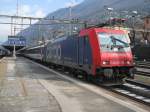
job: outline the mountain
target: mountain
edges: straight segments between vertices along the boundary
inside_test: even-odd
[[[83,19],[94,18],[99,15],[100,15],[104,14],[105,10],[104,7],[107,6],[105,7],[110,7],[114,9],[114,11],[137,11],[141,14],[146,13],[144,12],[150,13],[150,0],[84,0],[82,3],[72,8],[72,17],[75,18]],[[69,16],[69,8],[62,8],[64,9],[60,9],[52,13],[47,16],[48,17],[50,18],[54,16],[56,18],[68,18]]]
[[[150,0],[84,0],[83,2],[73,7],[72,8],[72,18],[77,18],[81,20],[87,20],[91,22],[94,21],[95,22],[103,21],[103,19],[108,19],[108,11],[105,9],[109,7],[110,7],[114,9],[113,13],[116,18],[116,16],[125,15],[131,15],[133,10],[138,12],[138,15],[145,15],[150,14]],[[33,25],[33,26],[26,29],[19,34],[24,35],[22,36],[27,37],[27,42],[29,42],[31,44],[36,41],[42,40],[43,36],[47,39],[54,37],[55,36],[51,33],[51,29],[56,29],[61,28],[61,26],[57,26],[56,28],[56,25],[50,26],[41,26],[40,29],[42,30],[38,31],[37,29],[38,25]],[[46,18],[67,19],[69,18],[69,8],[62,8],[60,9],[47,15]],[[63,29],[67,28],[63,26],[62,26]],[[69,27],[68,25],[67,27]],[[67,30],[69,30],[68,28]]]

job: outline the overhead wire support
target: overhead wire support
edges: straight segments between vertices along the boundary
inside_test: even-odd
[[[13,31],[13,23],[12,25],[13,21],[13,18],[11,18],[11,36],[13,33],[12,29]]]
[[[69,23],[64,23],[58,22],[60,23],[56,22],[58,23],[39,23],[41,24],[37,23],[32,24],[28,23],[22,23],[24,24],[20,23],[16,23],[6,22],[0,22],[0,24],[7,24],[11,25],[9,24],[16,25],[28,25],[26,26],[35,25],[51,25],[64,24],[71,24]]]
[[[16,11],[16,16],[20,15],[19,14],[19,1],[17,0],[17,4]]]
[[[47,21],[45,20],[55,22],[61,22],[65,24],[66,23],[75,23],[73,24],[77,23],[80,24],[84,24],[84,22],[78,20],[77,22],[76,19],[69,20],[67,19],[54,19],[44,18],[30,17],[22,16],[18,16],[4,15],[0,15],[1,18],[9,18],[18,19],[22,19],[35,20],[42,20]]]

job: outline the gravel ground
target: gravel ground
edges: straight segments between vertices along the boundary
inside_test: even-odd
[[[135,81],[136,81],[146,84],[150,86],[150,77],[143,76],[137,75],[135,75]]]

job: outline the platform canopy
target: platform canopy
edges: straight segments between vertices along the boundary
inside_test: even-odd
[[[8,40],[4,43],[3,42],[2,46],[11,51],[13,51],[14,48],[14,44],[16,49],[17,50],[21,49],[26,46],[26,39],[24,37],[20,36],[8,36]]]

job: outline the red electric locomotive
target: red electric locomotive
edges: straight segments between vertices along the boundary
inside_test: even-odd
[[[130,40],[128,36],[128,31],[118,28],[119,29],[111,28],[89,28],[91,29],[82,30],[80,33],[80,38],[88,37],[91,46],[92,52],[92,65],[91,74],[95,77],[103,80],[104,79],[111,79],[113,80],[126,78],[126,77],[130,78],[134,78],[134,69],[133,58],[130,46]]]
[[[115,81],[117,80],[122,81],[123,78],[133,78],[134,76],[133,70],[134,72],[133,58],[130,46],[130,40],[128,36],[128,32],[125,30],[118,29],[112,28],[88,28],[80,31],[81,32],[77,35],[67,36],[60,37],[53,40],[47,45],[44,60],[45,61],[54,65],[63,66],[63,68],[67,68],[72,71],[76,73],[77,75],[81,74],[88,79],[92,79],[103,82],[110,81]]]

